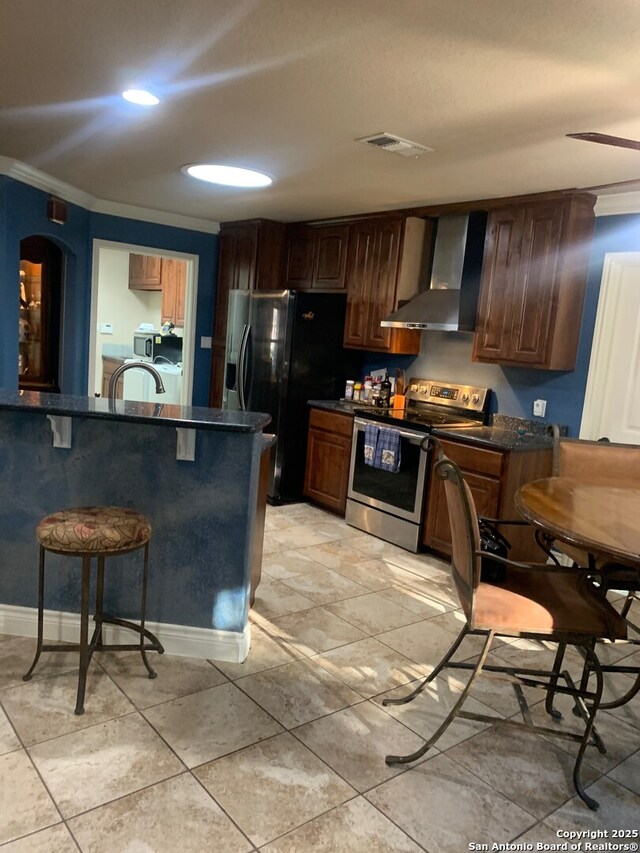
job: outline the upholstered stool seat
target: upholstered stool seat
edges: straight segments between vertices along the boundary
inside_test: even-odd
[[[59,651],[78,650],[80,654],[79,680],[75,714],[83,714],[87,672],[94,650],[139,650],[150,678],[155,678],[156,674],[149,664],[145,652],[156,651],[162,654],[164,649],[155,636],[145,628],[145,620],[148,566],[148,552],[151,535],[151,524],[145,516],[133,509],[114,506],[90,506],[57,511],[43,518],[36,527],[36,536],[40,549],[39,578],[38,629],[36,655],[30,668],[23,678],[29,681],[42,651]],[[82,558],[81,605],[80,610],[81,624],[79,644],[43,644],[45,551]],[[103,614],[104,578],[104,557],[131,552],[144,548],[140,618],[140,624]],[[136,632],[140,638],[137,643],[103,643],[102,630],[105,623],[114,624]],[[89,600],[91,573],[91,559],[97,557],[96,601],[94,619],[96,624],[91,641],[88,640]]]

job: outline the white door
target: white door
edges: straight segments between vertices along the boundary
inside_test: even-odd
[[[593,440],[605,436],[614,442],[640,444],[640,253],[615,253],[606,255],[597,313],[580,437]]]

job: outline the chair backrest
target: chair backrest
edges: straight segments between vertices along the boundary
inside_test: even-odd
[[[561,437],[554,434],[553,475],[569,477],[593,484],[613,485],[617,482],[623,485],[640,486],[640,445],[613,443],[606,441],[591,441]]]
[[[469,622],[473,622],[474,595],[480,581],[481,558],[475,554],[480,551],[480,537],[476,510],[472,494],[458,466],[445,456],[434,467],[434,474],[443,481],[450,522],[452,543],[452,572],[462,607]]]

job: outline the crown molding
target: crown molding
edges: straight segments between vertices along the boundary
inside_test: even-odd
[[[110,215],[195,231],[215,234],[219,233],[220,223],[216,221],[196,218],[170,212],[150,209],[100,199],[88,193],[49,175],[36,168],[22,162],[0,155],[0,174],[49,193],[93,212]]]
[[[594,210],[596,216],[606,216],[611,215],[640,213],[640,191],[631,191],[633,192],[620,193],[598,196]]]

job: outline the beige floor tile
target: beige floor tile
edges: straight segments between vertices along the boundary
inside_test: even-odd
[[[78,677],[75,672],[38,679],[4,691],[1,698],[5,709],[22,740],[28,746],[98,724],[134,711],[134,706],[98,665],[92,662],[87,679],[84,714],[78,716],[74,713],[77,695]]]
[[[330,536],[335,540],[347,540],[361,536],[361,531],[349,525],[343,520],[338,517],[333,517],[332,519],[318,522],[314,522],[313,527],[317,530]]]
[[[88,813],[70,820],[69,824],[84,853],[115,853],[119,851],[165,853],[201,853],[212,849],[226,853],[243,853],[254,848],[195,779],[189,774],[183,774],[105,805]]]
[[[640,749],[609,772],[609,777],[620,784],[628,788],[636,794],[640,795]]]
[[[312,660],[306,659],[237,680],[237,684],[286,728],[292,728],[361,701],[362,696],[334,677]]]
[[[605,776],[586,788],[586,792],[599,803],[599,810],[591,811],[577,795],[547,817],[544,823],[553,829],[567,831],[606,830],[610,833],[612,829],[637,829],[640,810],[640,796],[628,790]]]
[[[51,740],[32,747],[30,753],[41,775],[64,817],[70,817],[162,780],[183,770],[183,766],[142,717],[137,714],[126,716]]]
[[[253,607],[254,612],[267,619],[271,619],[275,617],[308,609],[316,606],[314,601],[298,593],[280,581],[264,577],[258,586]]]
[[[366,637],[364,632],[322,607],[315,607],[314,609],[275,618],[271,620],[271,628],[284,641],[291,644],[307,655],[311,655],[353,642]]]
[[[189,768],[193,767],[276,734],[282,730],[281,726],[230,682],[219,686],[147,709],[145,716]]]
[[[78,853],[78,848],[65,824],[61,823],[9,843],[2,848],[3,853]]]
[[[312,546],[331,541],[337,537],[331,533],[322,531],[318,529],[323,524],[314,522],[311,524],[304,524],[297,526],[275,531],[268,535],[273,539],[279,543],[281,548],[292,549],[302,548],[306,546]]]
[[[281,543],[276,540],[271,533],[265,533],[263,539],[263,555],[268,555],[272,553],[280,551],[282,547]]]
[[[419,616],[394,603],[381,594],[375,593],[369,593],[330,605],[326,608],[331,612],[354,625],[366,633],[374,635],[421,620]]]
[[[30,667],[34,657],[36,648],[36,639],[25,637],[11,637],[0,644],[0,690],[25,683],[22,678]],[[79,660],[78,653],[72,652],[42,652],[39,662],[32,676],[32,680],[38,679],[70,671],[77,671]]]
[[[220,759],[197,769],[196,775],[224,809],[256,846],[260,846],[293,829],[333,807],[339,805],[355,795],[354,789],[304,746],[286,733]]]
[[[21,745],[17,735],[8,718],[0,706],[0,755],[19,749]]]
[[[442,574],[432,578],[427,579],[394,565],[394,586],[398,586],[406,591],[427,597],[442,604],[446,611],[460,608],[460,598],[450,576]]]
[[[459,697],[459,691],[450,687],[444,679],[439,677],[426,685],[422,692],[407,704],[383,706],[382,701],[387,697],[396,699],[407,696],[420,682],[416,681],[377,697],[373,700],[386,712],[426,740],[435,734]],[[460,719],[455,719],[434,746],[440,750],[445,750],[488,728],[489,723]],[[481,715],[494,716],[500,720],[500,715],[487,706],[469,696],[464,704],[464,710]]]
[[[150,679],[138,652],[129,653],[109,653],[101,654],[96,658],[117,685],[138,708],[146,708],[159,703],[221,684],[226,680],[225,676],[208,661],[174,655],[150,655],[150,663],[158,675],[156,679]]]
[[[387,766],[384,759],[387,754],[410,754],[422,746],[423,740],[371,702],[364,702],[307,724],[294,730],[295,735],[360,792],[364,791],[402,772],[404,768],[396,766]]]
[[[554,744],[530,732],[498,726],[480,734],[447,751],[447,755],[465,767],[527,811],[541,820],[575,793],[572,776],[574,765],[574,758]],[[583,763],[581,778],[585,786],[594,781],[599,774],[592,766]]]
[[[337,571],[341,571],[362,562],[367,561],[367,556],[360,551],[350,546],[349,542],[344,540],[336,540],[309,547],[305,547],[298,549],[300,554],[319,563],[325,567]]]
[[[364,696],[370,697],[389,690],[427,674],[426,668],[422,667],[374,638],[369,638],[317,655],[312,659],[333,675],[346,683]]]
[[[317,572],[287,578],[283,580],[286,585],[320,605],[324,605],[367,593],[367,588],[348,579],[337,572],[319,567]]]
[[[320,562],[303,554],[301,550],[289,549],[282,550],[264,556],[262,562],[262,571],[272,578],[281,580],[287,578],[316,572],[322,569]],[[315,545],[311,550],[315,550]]]
[[[407,553],[404,549],[369,534],[361,533],[360,535],[352,537],[349,541],[350,546],[373,558],[390,557],[400,557]]]
[[[60,815],[25,751],[19,750],[0,756],[0,844],[47,827],[60,821]]]
[[[387,600],[410,611],[422,618],[430,618],[457,608],[459,602],[444,602],[439,598],[432,597],[427,593],[420,593],[395,584],[381,591],[381,595]]]
[[[457,853],[468,849],[471,842],[488,844],[506,842],[520,834],[535,822],[531,815],[498,793],[445,755],[439,755],[372,790],[365,796],[403,830],[428,850],[440,853]]]
[[[452,646],[455,636],[441,621],[446,618],[447,614],[439,616],[377,635],[377,639],[419,664],[423,664],[432,668],[436,666]],[[465,660],[479,652],[477,641],[478,637],[468,637],[463,642],[455,656],[455,660]]]
[[[412,573],[420,576],[426,579],[442,579],[443,576],[451,578],[451,569],[448,563],[431,555],[422,553],[412,553],[404,550],[399,553],[394,552],[385,557],[389,562]]]
[[[261,848],[262,853],[302,853],[309,850],[315,853],[418,853],[421,849],[411,839],[363,798],[358,797]]]
[[[381,591],[390,588],[395,584],[404,582],[406,571],[382,559],[371,559],[366,555],[351,548],[353,553],[360,556],[360,560],[353,562],[343,561],[333,568],[345,576],[372,591]]]
[[[214,665],[232,680],[290,662],[304,656],[303,652],[286,642],[278,635],[273,633],[270,625],[266,624],[262,627],[256,623],[251,625],[251,646],[247,657],[243,663],[236,663],[216,661]]]
[[[267,511],[265,522],[265,532],[269,534],[276,531],[300,525],[301,521],[299,517],[284,514],[282,513],[277,514],[268,510]]]

